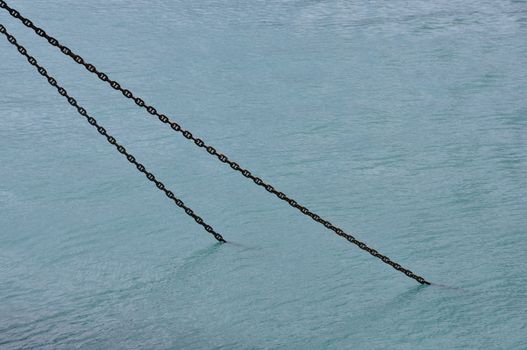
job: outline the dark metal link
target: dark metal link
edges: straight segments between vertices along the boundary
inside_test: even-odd
[[[157,115],[157,111],[154,107],[150,106],[147,109],[148,113],[152,114],[153,115]]]
[[[176,131],[182,130],[181,129],[181,127],[179,126],[180,125],[174,122],[173,122],[170,124],[172,129]]]
[[[48,38],[48,41],[51,45],[56,46],[58,45],[58,41],[54,38],[50,38],[52,37]]]
[[[165,118],[166,116],[158,114],[157,110],[155,114],[163,123],[167,123],[174,130],[180,133],[186,138],[193,141],[200,147],[206,149],[209,154],[216,155],[219,160],[230,165],[234,170],[240,172],[244,177],[252,179],[258,185],[268,189],[268,184],[258,177],[254,176],[249,170],[241,168],[238,164],[232,161],[225,155],[217,152],[213,147],[208,145],[200,139],[197,143],[198,138],[194,137],[190,131],[184,129],[177,123]],[[288,197],[284,194],[272,188],[269,192],[273,193],[280,199],[285,201],[295,208],[299,210],[304,214],[310,216],[313,220],[322,224],[338,235],[343,237],[363,250],[370,252],[368,246],[364,243],[357,240],[352,236],[311,212],[310,210]],[[48,39],[53,38],[47,34],[40,28],[29,22],[25,21],[25,18],[16,11],[9,7],[4,0],[0,0],[0,7],[4,8],[15,17],[21,20],[23,24],[32,29],[39,35]],[[391,266],[422,284],[431,284],[421,277],[402,267],[397,267],[390,264],[393,261],[379,253],[377,257]],[[143,100],[138,97],[133,97],[133,95],[129,90],[118,87],[124,96],[133,100],[139,106],[148,110],[153,107],[146,104]],[[89,64],[85,63],[81,57],[73,53],[68,49],[66,54],[76,62],[85,66],[89,72],[91,70]],[[103,81],[109,82],[110,85],[115,88],[113,84],[115,81],[110,80],[106,74],[95,69],[93,72]],[[63,53],[65,47],[57,41],[57,46]],[[16,17],[12,14],[14,13],[18,16]]]
[[[99,78],[104,81],[108,81],[108,78],[106,74],[99,72],[98,75]]]
[[[99,133],[106,136],[107,141],[111,144],[115,145],[118,151],[125,156],[130,163],[135,164],[138,170],[145,173],[148,179],[154,183],[158,189],[165,191],[165,186],[162,182],[158,181],[152,173],[148,172],[142,164],[137,163],[134,156],[127,152],[124,146],[120,145],[112,136],[108,135],[105,129],[97,123],[96,119],[88,115],[85,109],[79,106],[74,98],[68,95],[65,89],[58,85],[54,77],[50,76],[47,72],[33,57],[28,54],[26,49],[15,41],[17,40],[9,40],[12,36],[8,33],[4,26],[0,25],[0,32],[7,37],[10,42],[17,48],[19,52],[27,58],[29,62],[34,62],[32,65],[36,68],[38,72],[44,76],[52,86],[56,87],[58,92],[67,99],[70,104],[76,107],[78,112],[87,119],[88,122],[96,128]],[[176,199],[179,205],[188,215],[193,217],[197,223],[201,225],[205,230],[213,235],[219,242],[225,242],[225,241],[221,234],[214,231],[211,226],[205,224],[202,218],[194,214],[193,210],[186,206],[180,199]],[[168,191],[166,193],[170,198],[175,198],[172,192]],[[2,0],[0,0],[0,5],[2,5]]]

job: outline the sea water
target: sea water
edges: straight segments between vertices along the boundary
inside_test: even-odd
[[[273,196],[170,129],[66,57],[2,10],[0,21],[81,104],[144,165],[230,242],[222,246],[152,185],[71,108],[2,36],[0,43],[0,349],[527,349],[527,3],[523,1],[206,1],[41,1],[19,0],[8,3],[101,70],[191,132],[305,206],[434,283],[425,288],[347,242]]]

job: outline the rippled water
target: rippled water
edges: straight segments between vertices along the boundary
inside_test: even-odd
[[[300,214],[156,121],[1,11],[0,22],[131,152],[232,243],[221,246],[142,177],[90,127],[4,39],[0,39],[0,349],[347,349],[527,349],[527,3],[522,1],[401,1],[360,3],[344,1],[43,1],[19,0],[10,4],[145,100],[292,197],[436,284],[423,288]]]

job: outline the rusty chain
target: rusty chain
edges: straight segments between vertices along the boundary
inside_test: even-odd
[[[155,177],[155,175],[148,171],[143,164],[139,163],[132,154],[131,154],[112,136],[97,122],[95,118],[91,117],[85,109],[77,103],[76,99],[71,96],[52,76],[48,74],[44,67],[40,66],[34,57],[30,56],[25,48],[17,42],[16,38],[10,34],[2,24],[0,24],[0,31],[12,45],[16,47],[21,55],[25,56],[28,62],[37,69],[38,73],[47,79],[48,83],[57,89],[58,93],[66,99],[70,105],[77,109],[78,113],[86,119],[88,123],[94,127],[110,144],[114,145],[118,152],[122,154],[132,164],[136,166],[137,170],[145,175],[148,180],[154,183],[159,190],[163,191],[168,198],[172,200],[176,205],[184,210],[186,214],[190,216],[208,232],[212,234],[218,241],[225,242],[224,238],[218,233],[190,208],[181,200],[175,196],[173,192],[167,189],[165,185]]]
[[[249,170],[242,167],[237,163],[231,160],[225,155],[206,143],[201,139],[193,135],[190,131],[185,129],[179,124],[173,121],[164,114],[159,113],[156,108],[148,104],[142,99],[136,96],[129,90],[122,87],[120,83],[112,79],[105,73],[99,70],[92,64],[85,61],[82,57],[75,53],[69,48],[63,45],[55,38],[49,35],[41,28],[34,25],[29,19],[24,17],[16,10],[8,6],[4,0],[0,0],[0,8],[4,8],[13,17],[19,20],[27,27],[31,29],[38,35],[46,39],[51,45],[56,47],[64,54],[68,56],[80,65],[84,66],[89,72],[95,74],[101,80],[108,83],[113,89],[121,92],[125,97],[134,101],[136,105],[147,110],[148,113],[156,117],[163,123],[182,135],[187,139],[192,141],[199,147],[204,149],[210,154],[217,157],[220,161],[227,164],[234,170],[240,173],[245,177],[251,179],[254,183],[263,188],[299,211],[360,248],[409,277],[424,285],[429,285],[430,283],[420,276],[396,263],[386,256],[350,235],[297,202],[250,172]]]

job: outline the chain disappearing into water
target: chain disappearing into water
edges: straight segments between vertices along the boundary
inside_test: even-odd
[[[165,115],[158,112],[153,106],[149,105],[142,99],[136,96],[129,90],[123,87],[117,81],[110,79],[106,73],[100,71],[92,64],[87,62],[80,56],[76,54],[69,48],[63,45],[55,38],[49,35],[41,28],[34,25],[29,19],[24,17],[16,10],[10,7],[2,0],[0,0],[0,8],[4,8],[13,17],[21,21],[26,27],[30,28],[38,35],[46,39],[51,45],[56,47],[64,54],[68,56],[77,63],[83,66],[90,72],[98,76],[99,79],[107,83],[114,89],[121,92],[125,97],[134,101],[136,105],[147,110],[148,113],[156,117],[163,123],[182,135],[187,139],[192,141],[199,147],[204,149],[210,154],[217,157],[220,161],[227,164],[233,169],[274,195],[302,213],[360,248],[375,257],[411,278],[422,284],[431,284],[422,277],[415,274],[376,250],[370,247],[318,215],[298,203],[294,200],[250,172],[249,170],[242,167],[237,163],[231,160],[225,155],[219,152],[213,147],[207,144],[201,139],[194,136],[190,131],[185,129],[177,123],[171,120]]]
[[[118,152],[124,155],[130,163],[136,166],[137,170],[145,175],[148,180],[154,183],[159,190],[163,191],[168,198],[174,201],[176,205],[184,210],[186,214],[190,216],[208,232],[212,234],[218,241],[225,242],[224,238],[218,233],[191,209],[181,200],[175,196],[173,192],[167,189],[165,185],[160,181],[140,163],[113,137],[92,117],[88,114],[86,110],[78,104],[75,98],[71,97],[63,87],[61,87],[53,77],[49,75],[43,67],[39,65],[36,59],[28,54],[26,49],[18,43],[15,37],[10,34],[2,24],[0,24],[0,32],[6,37],[8,41],[18,49],[19,53],[26,57],[27,61],[36,68],[39,74],[46,78],[49,84],[57,89],[58,93],[66,98],[70,105],[77,109],[79,114],[86,118],[88,123],[97,129],[100,134],[105,137],[110,144],[114,145]]]

